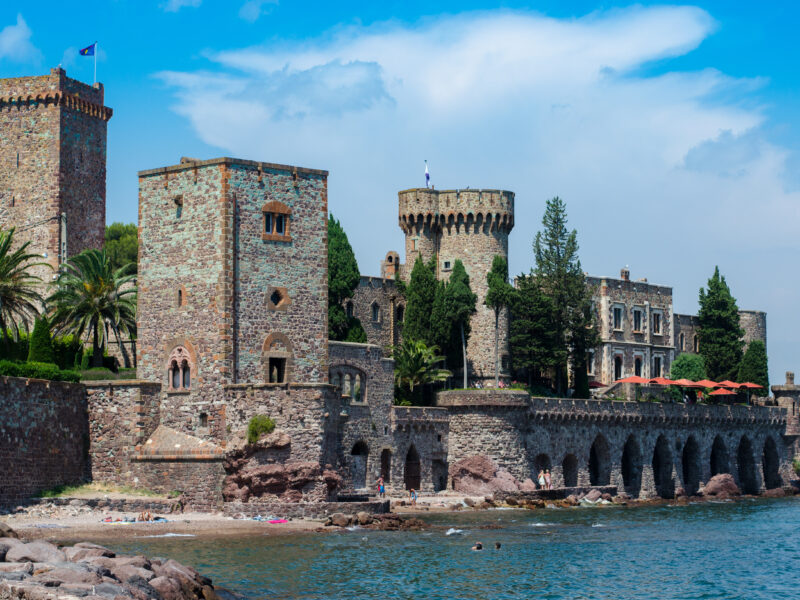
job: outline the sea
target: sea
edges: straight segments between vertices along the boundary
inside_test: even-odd
[[[107,545],[120,552],[173,558],[194,567],[220,585],[254,599],[529,599],[757,599],[800,599],[800,499],[754,499],[734,502],[709,502],[680,506],[565,508],[442,513],[423,516],[430,528],[425,531],[384,532],[353,528],[328,534],[256,535],[214,538],[180,536],[138,538]],[[479,541],[485,550],[470,550]],[[281,526],[264,524],[265,529]]]

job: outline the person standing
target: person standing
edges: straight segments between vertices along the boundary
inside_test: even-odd
[[[551,475],[549,469],[546,469],[545,472],[544,476],[545,484],[545,489],[550,490],[552,490],[552,482]]]
[[[537,478],[539,487],[539,489],[545,489],[545,480],[544,471],[540,470]]]
[[[377,480],[379,496],[381,498],[385,498],[385,492],[384,479],[381,475]]]

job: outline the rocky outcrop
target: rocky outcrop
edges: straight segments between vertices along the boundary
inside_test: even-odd
[[[61,548],[47,542],[37,541],[26,543],[10,536],[11,531],[4,530],[3,534],[10,537],[0,538],[0,544],[10,546],[0,566],[0,599],[47,600],[59,598],[85,598],[89,600],[222,600],[236,596],[222,590],[215,589],[210,579],[201,575],[192,568],[172,560],[151,559],[141,556],[116,556],[113,551],[95,544],[81,543]]]
[[[721,473],[713,476],[703,488],[701,493],[705,496],[710,496],[726,498],[740,495],[740,491],[732,475],[728,473]]]
[[[485,456],[477,455],[464,458],[451,465],[449,469],[449,475],[453,483],[453,490],[462,494],[479,495],[490,495],[496,492],[514,492],[519,491],[520,486],[516,479],[508,472],[500,469],[492,460]]]
[[[318,463],[293,461],[289,460],[290,454],[291,438],[285,432],[275,431],[251,444],[241,437],[231,444],[225,456],[225,469],[226,475],[223,485],[223,497],[226,502],[235,501],[245,502],[257,498],[267,498],[291,502],[310,501],[324,501],[330,498],[341,483],[341,477],[331,469],[323,469]]]

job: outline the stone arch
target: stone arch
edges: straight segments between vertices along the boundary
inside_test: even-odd
[[[717,435],[713,442],[710,457],[710,472],[712,476],[722,473],[730,473],[730,459],[726,444],[721,436]]]
[[[552,469],[551,458],[545,453],[540,453],[534,458],[533,467],[532,479],[536,480],[540,471]]]
[[[351,472],[352,484],[354,489],[362,489],[366,487],[367,464],[369,452],[368,445],[362,439],[355,444],[351,450],[352,463],[351,464]]]
[[[776,443],[771,436],[767,436],[764,445],[762,456],[762,466],[764,485],[765,489],[774,489],[782,486],[783,482],[779,472],[780,459]]]
[[[627,439],[623,449],[621,460],[621,472],[623,480],[624,491],[631,496],[635,498],[639,496],[641,491],[643,460],[640,445],[632,433]]]
[[[170,351],[165,362],[167,386],[169,390],[187,390],[191,388],[192,383],[197,377],[197,366],[196,353],[193,346],[186,339],[178,339],[169,344]]]
[[[682,472],[683,486],[684,490],[687,495],[694,495],[698,490],[701,477],[701,463],[699,446],[694,436],[690,435],[683,447],[682,454]]]
[[[607,486],[610,482],[610,474],[611,466],[609,445],[607,439],[601,434],[598,433],[590,449],[588,466],[591,486]]]
[[[562,469],[563,483],[564,487],[576,487],[578,482],[578,460],[574,454],[567,454],[562,461]]]
[[[669,443],[664,435],[660,435],[657,440],[654,448],[652,462],[653,477],[656,494],[663,498],[670,498],[674,497],[673,463],[672,454]]]
[[[404,482],[406,490],[413,489],[419,491],[421,482],[421,465],[419,453],[413,444],[407,450],[404,468]]]
[[[383,477],[385,485],[389,483],[391,478],[391,463],[392,453],[390,449],[386,448],[382,450],[380,457],[380,475]]]
[[[752,442],[746,435],[742,435],[737,450],[737,468],[739,479],[739,485],[740,489],[743,494],[757,494],[759,490]]]
[[[272,332],[267,336],[262,347],[262,365],[264,376],[264,381],[268,383],[287,383],[291,381],[293,362],[293,351],[291,342],[285,334],[278,332]]]

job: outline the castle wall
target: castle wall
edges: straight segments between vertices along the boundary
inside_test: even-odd
[[[757,340],[762,341],[766,348],[767,340],[767,332],[766,313],[762,311],[739,310],[740,324],[745,333],[743,339],[747,345],[752,341]]]
[[[448,462],[452,463],[471,455],[487,455],[518,479],[533,478],[544,465],[551,469],[554,485],[615,485],[633,496],[671,495],[678,486],[691,491],[711,477],[714,468],[720,472],[731,472],[741,488],[750,493],[781,485],[791,477],[790,457],[782,436],[787,424],[783,409],[767,407],[711,406],[530,398],[525,393],[477,390],[444,392],[438,395],[438,404],[447,408],[450,413]],[[716,467],[712,466],[712,451],[716,441],[718,447]],[[574,479],[569,466],[574,464]]]
[[[82,483],[88,476],[89,435],[86,398],[83,386],[79,384],[9,377],[0,377],[0,486],[0,506],[14,503],[34,495],[38,492],[61,485]]]
[[[360,320],[367,337],[367,343],[377,345],[387,353],[389,346],[400,344],[402,340],[401,331],[405,308],[405,299],[398,291],[394,281],[382,278],[362,276],[358,286],[355,290],[351,299],[345,301],[346,309],[348,303],[352,303],[353,315]],[[378,309],[377,320],[373,309],[374,304]]]

